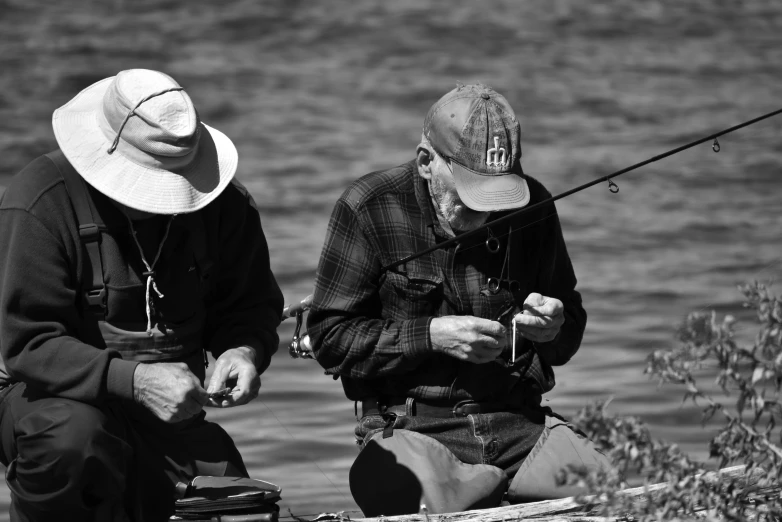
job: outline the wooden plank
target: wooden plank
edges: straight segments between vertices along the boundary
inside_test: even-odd
[[[590,513],[583,504],[577,503],[573,496],[568,498],[507,506],[502,507],[443,514],[420,514],[358,519],[352,520],[366,522],[518,522],[535,516],[536,522],[544,520],[548,522],[564,522],[587,521],[594,522],[612,520],[611,518],[589,517]],[[647,493],[654,494],[668,487],[667,483],[653,484],[647,488],[641,487],[626,489],[621,492],[631,497],[637,497],[641,502]],[[703,478],[717,480],[718,474],[725,478],[739,477],[744,475],[745,466],[741,465],[722,469],[718,472],[707,472]],[[749,477],[750,482],[756,482],[759,472]]]

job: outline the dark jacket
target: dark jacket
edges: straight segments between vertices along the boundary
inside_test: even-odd
[[[90,263],[80,242],[75,214],[59,170],[45,155],[32,162],[14,178],[0,200],[0,352],[6,370],[0,373],[0,385],[19,380],[48,394],[95,404],[112,397],[132,398],[132,378],[137,362],[123,359],[116,350],[107,349],[93,318],[85,309],[82,297],[85,263]],[[258,214],[251,197],[236,181],[203,210],[174,217],[156,269],[156,283],[165,297],[156,301],[155,321],[175,325],[192,319],[196,313],[203,313],[202,346],[217,357],[227,349],[245,344],[257,349],[259,371],[265,370],[278,344],[276,329],[281,319],[282,296],[269,267],[269,254]],[[101,236],[104,278],[108,291],[108,324],[129,330],[128,325],[146,325],[144,268],[125,217],[108,198],[89,186],[89,194],[107,230]],[[158,216],[133,223],[140,243],[150,263],[161,242],[168,216]],[[209,274],[196,262],[196,239],[208,249]]]

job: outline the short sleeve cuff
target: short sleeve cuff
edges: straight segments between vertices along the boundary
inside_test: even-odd
[[[403,322],[400,334],[400,341],[405,357],[411,359],[417,359],[428,355],[432,353],[432,349],[430,335],[430,324],[433,317],[424,317]]]
[[[110,361],[107,379],[107,393],[111,396],[126,399],[133,400],[133,377],[136,367],[139,363],[135,361],[127,361],[119,358],[115,358]]]

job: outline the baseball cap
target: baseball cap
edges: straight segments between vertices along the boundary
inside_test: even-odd
[[[456,188],[460,198],[470,208],[477,211],[496,211],[520,208],[526,205],[530,198],[529,189],[521,168],[520,126],[512,109],[504,97],[489,87],[481,84],[459,86],[446,94],[430,108],[424,121],[423,132],[437,153],[451,161]]]

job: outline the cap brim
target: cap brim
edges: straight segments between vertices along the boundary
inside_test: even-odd
[[[460,198],[470,209],[482,212],[488,212],[515,209],[523,207],[529,203],[530,195],[528,184],[523,177],[513,172],[499,175],[486,175],[471,170],[452,160],[451,162],[456,188]]]
[[[111,143],[100,128],[98,119],[104,94],[113,78],[107,78],[81,91],[75,98],[54,112],[52,121],[55,137],[61,150],[74,168],[89,184],[108,197],[131,208],[157,214],[177,214],[193,212],[203,208],[219,196],[234,176],[238,162],[238,155],[235,147],[229,138],[219,131],[203,124],[196,155],[188,165],[175,171],[164,170],[139,164],[124,156],[119,149],[110,155],[107,151]]]

